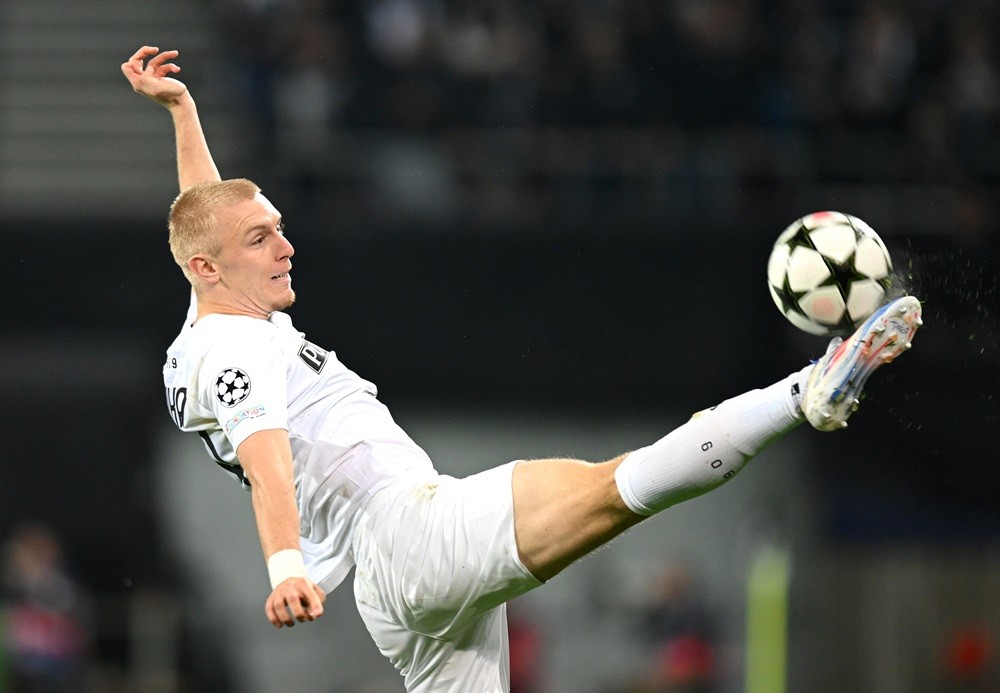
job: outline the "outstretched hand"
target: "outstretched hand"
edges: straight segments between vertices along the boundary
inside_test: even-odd
[[[323,604],[326,598],[325,592],[317,585],[307,578],[293,577],[285,580],[276,586],[265,603],[265,613],[269,621],[276,627],[280,628],[284,626],[292,627],[297,622],[313,621],[324,613]]]
[[[181,82],[168,76],[180,71],[180,66],[167,61],[176,58],[179,54],[177,50],[159,51],[158,47],[143,46],[121,66],[122,71],[133,87],[134,91],[168,108],[177,103],[187,92],[186,86]],[[144,61],[151,56],[148,63]]]

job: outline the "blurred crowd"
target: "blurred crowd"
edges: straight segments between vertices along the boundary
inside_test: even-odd
[[[6,540],[0,571],[0,689],[16,693],[71,693],[84,690],[85,670],[91,654],[94,614],[86,592],[70,573],[64,561],[64,549],[61,541],[47,524],[26,521],[19,524]]]
[[[581,128],[712,128],[734,126],[764,130],[820,132],[848,149],[872,140],[898,144],[902,151],[889,171],[864,170],[866,180],[881,173],[893,179],[963,183],[971,179],[995,179],[1000,169],[995,143],[1000,109],[1000,57],[997,52],[1000,6],[987,0],[772,0],[376,0],[218,0],[219,24],[244,70],[241,82],[266,155],[284,129],[305,133],[317,144],[330,128],[371,128],[428,133],[469,128],[572,131]]]

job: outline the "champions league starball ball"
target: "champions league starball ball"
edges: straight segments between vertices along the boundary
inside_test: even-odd
[[[775,242],[767,265],[767,275],[770,292],[779,310],[796,327],[814,335],[827,336],[845,335],[851,333],[883,303],[891,282],[892,262],[885,244],[872,228],[862,220],[849,214],[832,211],[821,211],[800,218],[787,227]]]

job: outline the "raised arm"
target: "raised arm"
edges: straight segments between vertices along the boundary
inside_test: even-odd
[[[136,92],[166,107],[172,116],[175,132],[179,186],[181,190],[201,182],[222,180],[210,151],[198,115],[196,105],[186,86],[169,75],[180,72],[180,67],[171,61],[180,54],[175,50],[160,52],[157,47],[143,46],[120,67]]]

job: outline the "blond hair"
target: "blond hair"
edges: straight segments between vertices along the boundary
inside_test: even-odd
[[[171,205],[169,219],[169,246],[174,259],[190,282],[197,288],[196,279],[188,266],[189,259],[197,254],[218,255],[221,250],[221,237],[216,231],[218,210],[253,199],[261,190],[256,184],[246,179],[232,179],[228,180],[203,182],[187,188],[180,193]]]

